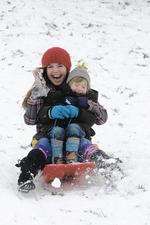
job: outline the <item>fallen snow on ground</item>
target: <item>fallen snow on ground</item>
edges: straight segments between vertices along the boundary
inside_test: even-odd
[[[150,172],[150,131],[149,127],[150,121],[149,113],[150,85],[150,0],[87,0],[83,1],[77,0],[37,0],[33,1],[3,0],[0,4],[0,66],[1,70],[0,95],[0,168],[1,173],[0,192],[0,221],[0,225],[38,225],[49,224],[56,225],[60,224],[71,225],[149,225],[150,217],[150,184],[149,180]],[[37,189],[29,194],[22,194],[17,192],[17,180],[19,172],[14,165],[18,159],[24,156],[29,152],[31,138],[36,128],[25,125],[23,119],[23,110],[21,106],[21,102],[26,92],[32,84],[33,78],[31,71],[40,64],[40,60],[43,52],[53,46],[59,46],[68,50],[71,54],[74,67],[79,59],[83,59],[88,63],[93,87],[99,91],[99,102],[107,109],[109,117],[107,123],[102,126],[95,126],[96,136],[93,141],[99,145],[106,152],[122,159],[123,163],[124,178],[117,177],[114,186],[104,185],[99,175],[96,184],[90,185],[86,188],[77,188],[67,191],[63,195],[51,195],[50,190],[42,182],[40,175],[36,178]]]

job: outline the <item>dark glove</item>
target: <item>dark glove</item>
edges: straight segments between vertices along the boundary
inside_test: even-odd
[[[88,103],[87,102],[88,100],[86,96],[81,96],[79,97],[78,98],[78,106],[85,109],[88,108]]]

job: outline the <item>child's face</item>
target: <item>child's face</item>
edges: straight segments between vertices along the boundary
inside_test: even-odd
[[[87,92],[87,82],[83,81],[79,82],[74,82],[71,84],[70,85],[71,90],[76,93],[81,94],[86,94]]]
[[[65,66],[61,64],[55,63],[50,64],[47,68],[47,75],[49,79],[54,85],[58,86],[62,84],[65,79],[67,74],[67,70]]]

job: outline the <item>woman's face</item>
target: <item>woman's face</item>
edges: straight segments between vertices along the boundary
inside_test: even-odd
[[[67,70],[65,66],[61,64],[57,63],[54,63],[50,64],[47,68],[47,76],[48,78],[52,83],[53,84],[56,86],[58,86],[62,84],[65,79],[67,74]]]

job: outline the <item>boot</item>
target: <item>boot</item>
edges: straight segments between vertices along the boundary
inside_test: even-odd
[[[90,160],[91,161],[93,161],[95,163],[96,167],[100,169],[100,168],[104,168],[104,159],[102,155],[98,150],[97,152],[95,152],[91,155]]]
[[[43,169],[46,163],[46,159],[44,154],[40,150],[36,149],[32,149],[34,150],[31,150],[27,156],[28,157],[23,158],[16,166],[21,168],[21,173],[18,180],[19,191],[26,192],[27,192],[35,188],[35,186],[33,182],[33,179],[37,174],[40,169]]]
[[[66,163],[73,163],[77,162],[77,156],[76,152],[72,152],[74,151],[70,152],[67,152],[66,155]]]
[[[63,163],[63,158],[59,157],[55,157],[54,160],[54,164],[63,164],[64,162]]]
[[[21,173],[18,180],[18,191],[20,191],[26,193],[27,193],[31,190],[35,189],[35,185],[33,181],[34,175],[29,172],[21,172]]]
[[[122,162],[119,158],[114,158],[110,156],[108,156],[105,152],[101,150],[98,150],[92,154],[90,160],[95,162],[96,166],[99,170],[101,168],[105,169],[108,168],[108,167],[113,169],[118,167],[118,164]]]

